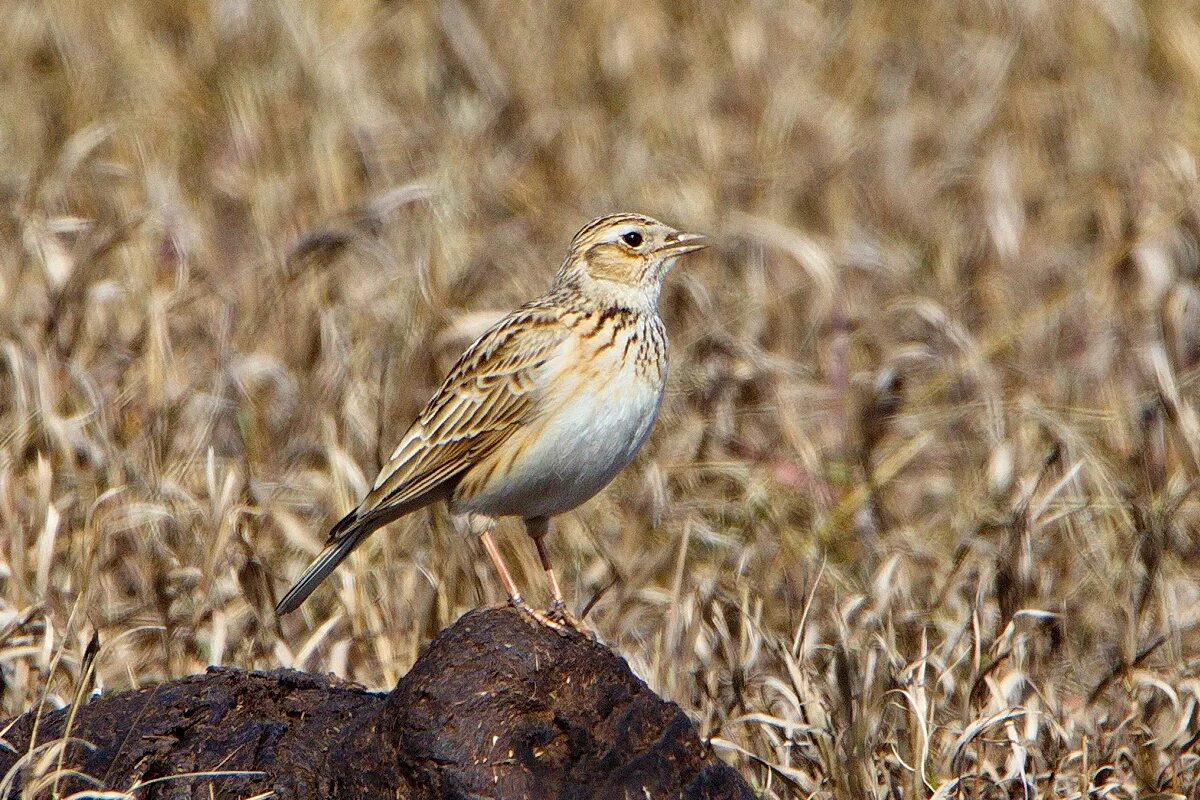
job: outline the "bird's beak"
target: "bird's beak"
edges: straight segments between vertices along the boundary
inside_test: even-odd
[[[657,253],[674,257],[702,249],[709,245],[709,240],[703,234],[680,232],[674,232],[666,236],[663,244],[657,249]]]

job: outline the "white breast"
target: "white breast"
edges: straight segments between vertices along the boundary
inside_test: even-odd
[[[578,369],[578,355],[566,354],[547,394],[547,412],[530,427],[527,439],[515,435],[504,447],[520,448],[520,453],[502,479],[492,481],[485,491],[456,504],[456,512],[469,511],[497,516],[512,515],[524,517],[553,516],[577,507],[600,491],[635,457],[651,431],[662,400],[665,370],[639,370],[634,358],[625,358],[620,347],[610,347],[598,356],[602,361],[589,370]]]

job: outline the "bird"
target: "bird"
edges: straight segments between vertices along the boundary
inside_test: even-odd
[[[361,503],[333,526],[323,550],[276,605],[280,616],[295,610],[356,547],[378,528],[433,503],[444,500],[459,525],[480,538],[514,607],[549,627],[582,626],[568,611],[545,545],[551,518],[576,508],[597,494],[634,458],[650,434],[662,402],[668,367],[668,341],[657,306],[665,278],[679,257],[707,247],[705,235],[683,232],[642,214],[620,213],[595,218],[576,233],[549,290],[496,322],[464,351],[432,398],[408,428]],[[553,600],[546,615],[526,603],[498,550],[493,536],[499,517],[519,517],[536,547]]]

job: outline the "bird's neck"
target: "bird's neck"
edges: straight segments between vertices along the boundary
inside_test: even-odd
[[[658,319],[658,291],[657,286],[651,291],[644,287],[586,278],[575,280],[569,279],[557,281],[547,295],[548,300],[566,309],[600,313],[607,309],[620,308],[635,315]]]

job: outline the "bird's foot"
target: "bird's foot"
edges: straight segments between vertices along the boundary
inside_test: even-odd
[[[524,616],[528,619],[536,623],[549,628],[560,634],[565,634],[566,630],[566,626],[553,618],[553,617],[535,609],[531,606],[519,595],[510,598],[509,603],[514,607]]]
[[[555,599],[548,610],[548,616],[557,623],[567,626],[581,634],[589,640],[596,641],[596,635],[584,621],[570,613],[563,601]]]

